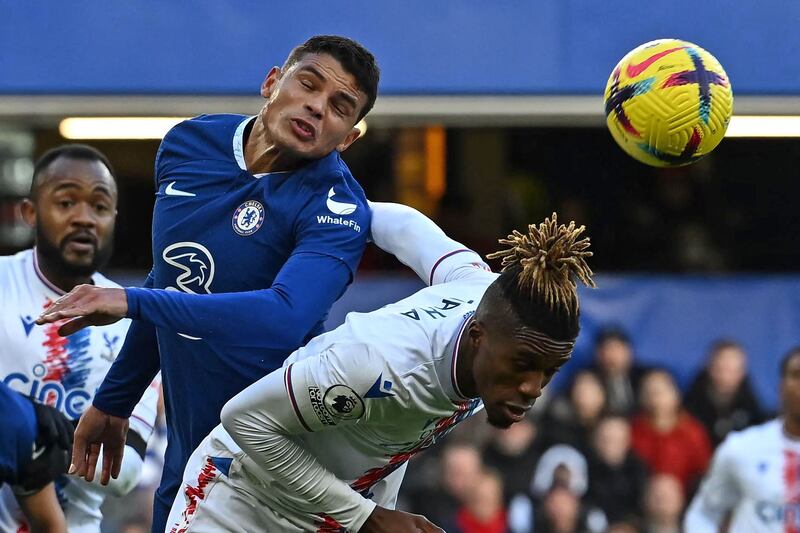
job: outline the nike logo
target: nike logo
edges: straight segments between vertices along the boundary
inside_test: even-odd
[[[189,192],[180,190],[175,188],[175,181],[169,183],[165,189],[165,195],[193,197],[197,194]]]
[[[327,200],[326,204],[328,209],[335,214],[340,215],[347,215],[352,214],[356,209],[358,204],[338,202],[332,199],[335,194],[333,186],[331,187],[327,195]]]
[[[668,49],[653,55],[645,60],[638,64],[628,64],[626,68],[626,73],[629,78],[637,77],[658,60],[674,52],[684,49],[686,47],[675,47],[677,48]]]
[[[33,451],[31,458],[32,461],[34,461],[40,457],[47,449],[47,447],[42,445],[38,446],[36,446]]]

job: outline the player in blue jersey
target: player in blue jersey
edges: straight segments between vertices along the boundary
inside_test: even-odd
[[[101,444],[104,450],[101,483],[117,473],[130,410],[160,367],[163,380],[169,443],[154,512],[154,530],[162,530],[187,460],[200,441],[219,423],[219,412],[226,401],[250,384],[278,367],[291,352],[320,332],[329,308],[351,281],[369,234],[370,214],[365,195],[339,155],[361,134],[355,126],[371,108],[376,98],[379,72],[373,56],[357,42],[341,37],[317,35],[293,50],[282,67],[272,68],[260,88],[266,103],[257,116],[206,115],[181,123],[166,135],[156,156],[155,173],[156,198],[153,222],[153,267],[144,288],[119,290],[79,287],[53,305],[38,323],[79,316],[59,330],[66,335],[90,324],[107,324],[125,316],[135,319],[122,351],[77,428],[73,459],[76,474],[92,479]]]
[[[55,492],[53,480],[66,471],[72,439],[73,425],[56,409],[27,399],[0,382],[0,485],[7,483],[12,485],[18,501],[24,512],[33,533],[39,532],[57,533],[66,531],[66,521]]]

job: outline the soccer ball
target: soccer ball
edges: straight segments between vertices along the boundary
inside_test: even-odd
[[[615,67],[608,81],[605,92],[605,109],[607,125],[613,137],[623,150],[641,162],[658,167],[679,166],[689,164],[710,153],[723,138],[733,112],[733,96],[729,79],[719,62],[707,51],[692,43],[674,39],[662,39],[646,43],[629,52]]]

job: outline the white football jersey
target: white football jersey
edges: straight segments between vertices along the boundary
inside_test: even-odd
[[[349,313],[343,325],[314,339],[291,355],[280,370],[281,380],[272,379],[272,386],[278,385],[292,407],[279,415],[264,403],[271,416],[282,416],[278,423],[296,429],[292,437],[325,468],[361,495],[386,508],[394,508],[407,461],[417,453],[434,444],[453,427],[483,407],[480,400],[467,398],[459,391],[454,376],[458,347],[464,330],[488,286],[497,278],[474,252],[464,250],[439,269],[448,278],[398,302],[369,313]],[[338,522],[285,488],[242,452],[220,424],[203,443],[226,447],[230,454],[243,457],[238,471],[261,502],[279,517],[302,531],[340,531]],[[260,381],[241,394],[259,394]]]
[[[685,530],[693,533],[716,532],[725,515],[730,511],[732,515],[729,531],[733,533],[800,533],[800,439],[791,439],[784,433],[782,420],[776,419],[763,424],[730,434],[715,452],[711,468],[686,514]]]
[[[57,334],[60,323],[37,326],[34,322],[41,312],[64,293],[45,278],[38,267],[35,250],[28,249],[11,256],[0,257],[0,379],[11,388],[40,402],[57,407],[71,420],[76,420],[91,403],[92,398],[122,346],[130,323],[127,318],[109,326],[86,328],[66,338]],[[102,516],[99,510],[105,495],[98,486],[74,477],[64,477],[57,484],[64,507],[69,531],[99,531]],[[154,383],[146,392],[130,418],[130,430],[136,432],[146,441],[151,435],[155,421],[158,396],[158,382]],[[0,489],[0,532],[17,533],[24,524],[24,519],[9,486]],[[120,287],[96,272],[92,277],[94,284],[101,287]]]

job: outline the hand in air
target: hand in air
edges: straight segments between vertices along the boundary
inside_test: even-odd
[[[72,319],[60,326],[58,331],[59,335],[64,336],[70,335],[85,327],[94,325],[99,326],[111,324],[125,317],[128,310],[127,297],[124,289],[108,288],[103,288],[90,285],[78,285],[71,291],[53,302],[36,320],[36,324],[41,325],[67,319]]]
[[[372,513],[364,524],[359,530],[359,533],[445,533],[444,530],[435,525],[422,516],[394,510],[390,510],[379,506],[376,506]]]

